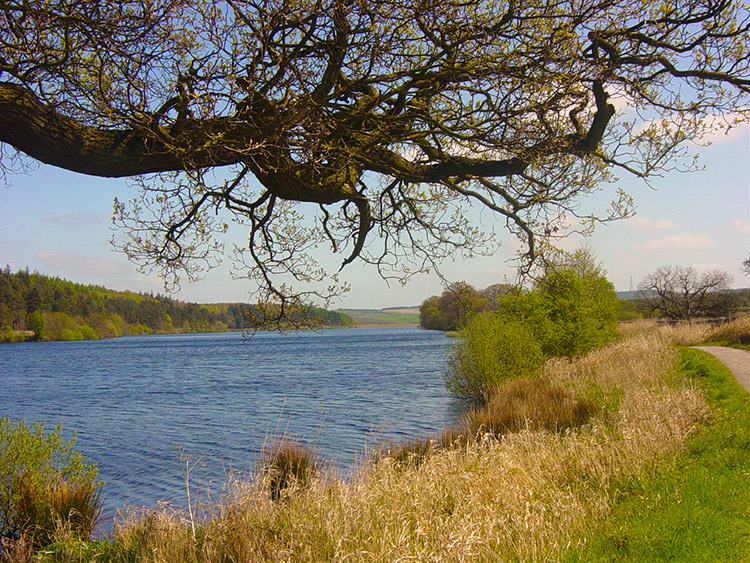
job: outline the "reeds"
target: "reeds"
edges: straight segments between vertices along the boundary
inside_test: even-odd
[[[294,440],[285,437],[271,441],[270,449],[263,453],[263,458],[260,468],[261,478],[270,495],[273,500],[279,500],[285,495],[291,494],[294,490],[305,487],[319,469],[319,465],[313,452]]]
[[[591,400],[577,397],[572,393],[551,384],[546,379],[536,378],[522,378],[505,381],[494,388],[486,405],[471,409],[464,417],[463,425],[469,436],[479,436],[489,433],[496,437],[526,429],[533,430],[544,429],[558,431],[579,426],[589,420],[600,407]]]
[[[678,362],[664,335],[653,334],[628,339],[573,361],[549,362],[538,394],[531,382],[516,384],[527,406],[513,400],[511,406],[498,407],[501,412],[516,412],[502,432],[479,432],[479,440],[465,439],[466,434],[450,434],[391,455],[380,455],[365,463],[348,481],[322,471],[309,471],[295,452],[281,450],[275,472],[259,472],[253,480],[233,483],[223,500],[203,519],[196,534],[191,534],[186,515],[164,510],[128,515],[117,523],[114,540],[124,559],[134,561],[257,562],[296,561],[422,561],[445,562],[520,560],[544,562],[569,544],[580,541],[585,523],[604,517],[615,499],[668,456],[684,446],[686,438],[707,419],[707,408],[700,392],[669,377]],[[546,422],[535,421],[536,406],[549,404]],[[270,487],[274,473],[278,476],[276,489]],[[556,410],[561,403],[563,416]]]
[[[15,516],[20,528],[20,535],[37,547],[44,546],[50,543],[61,528],[65,529],[69,536],[84,540],[91,537],[101,513],[101,502],[98,486],[94,481],[72,482],[58,476],[41,485],[27,474],[18,477],[18,501],[15,508]]]

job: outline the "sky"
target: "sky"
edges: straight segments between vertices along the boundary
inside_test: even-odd
[[[584,243],[591,248],[619,292],[635,288],[643,277],[662,265],[693,266],[699,271],[721,269],[732,275],[735,287],[750,287],[750,279],[740,271],[742,263],[750,254],[750,126],[746,124],[725,135],[716,136],[709,147],[697,147],[704,170],[691,173],[670,173],[653,181],[652,188],[633,178],[623,178],[618,184],[634,197],[636,216],[600,227],[585,241],[572,237],[563,243],[569,250]],[[31,172],[7,176],[8,187],[0,187],[0,266],[9,265],[13,271],[23,268],[81,283],[102,285],[110,289],[165,293],[162,281],[154,275],[144,275],[109,243],[113,235],[111,217],[114,197],[124,201],[136,196],[135,188],[123,180],[95,178],[41,165]],[[344,269],[341,277],[351,285],[351,290],[330,308],[377,308],[419,305],[425,298],[442,292],[442,281],[434,274],[416,276],[406,286],[381,280],[374,268],[355,262]],[[463,280],[478,288],[515,279],[515,271],[509,262],[514,256],[515,242],[506,232],[497,233],[503,245],[495,255],[444,264],[443,272],[449,281]],[[173,298],[202,303],[248,301],[249,281],[231,279],[226,269],[218,268],[196,283],[185,282]],[[610,185],[592,199],[613,199],[613,189]]]

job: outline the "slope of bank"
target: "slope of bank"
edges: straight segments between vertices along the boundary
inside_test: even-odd
[[[729,368],[707,353],[716,354],[715,347],[697,347],[699,350],[683,349],[680,374],[704,391],[711,413],[710,423],[686,442],[678,455],[653,466],[648,479],[629,482],[623,490],[621,500],[615,506],[606,520],[591,522],[575,547],[567,550],[557,559],[563,563],[595,563],[603,561],[633,562],[734,563],[750,560],[750,473],[750,397],[733,376]],[[748,352],[738,349],[747,359]]]
[[[338,309],[337,311],[352,318],[354,326],[362,327],[375,326],[415,326],[419,325],[419,307],[396,307],[394,308],[372,309]]]

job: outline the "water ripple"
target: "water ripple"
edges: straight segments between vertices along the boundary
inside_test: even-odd
[[[347,472],[366,448],[381,440],[394,440],[436,433],[454,422],[459,406],[448,396],[441,377],[449,342],[442,334],[409,328],[323,330],[299,335],[258,334],[248,343],[237,333],[132,337],[103,341],[6,344],[0,347],[0,414],[31,421],[44,420],[49,427],[62,423],[65,434],[77,432],[77,448],[98,464],[104,487],[106,530],[117,507],[124,505],[152,505],[161,499],[181,504],[185,497],[181,455],[200,461],[192,478],[198,487],[210,487],[215,494],[221,490],[229,470],[250,471],[269,435],[287,433],[314,447],[320,457]]]

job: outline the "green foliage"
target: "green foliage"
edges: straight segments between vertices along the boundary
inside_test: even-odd
[[[46,322],[41,312],[37,309],[30,313],[27,320],[27,328],[34,332],[34,337],[38,340],[43,338],[46,326]]]
[[[475,401],[486,402],[493,385],[510,378],[532,375],[548,357],[573,357],[587,352],[616,338],[620,304],[613,286],[606,278],[588,250],[580,250],[548,266],[543,276],[537,280],[532,291],[507,290],[497,294],[494,300],[496,311],[474,314],[459,333],[459,339],[449,360],[445,379],[449,390],[459,396]]]
[[[616,338],[620,307],[614,287],[606,278],[600,267],[596,265],[587,250],[579,251],[557,264],[550,265],[545,273],[536,283],[533,291],[508,293],[498,301],[498,310],[500,315],[510,320],[520,320],[530,327],[535,337],[539,341],[545,355],[549,357],[573,357],[587,352]]]
[[[0,536],[13,539],[29,534],[34,538],[48,538],[60,521],[70,524],[83,533],[91,530],[98,514],[97,471],[95,464],[87,462],[80,453],[74,450],[75,436],[68,440],[63,439],[60,425],[47,434],[43,423],[27,424],[23,421],[15,421],[3,416],[0,420]],[[71,516],[71,509],[75,509],[76,515]]]
[[[632,299],[628,299],[626,300],[620,300],[620,310],[619,321],[631,321],[641,319],[643,318],[643,314],[640,309],[638,302]]]
[[[446,386],[453,393],[474,402],[482,402],[487,399],[492,388],[504,380],[511,378],[532,376],[542,367],[545,358],[542,349],[532,331],[525,323],[507,319],[491,312],[474,315],[459,333],[459,338],[448,361],[448,369],[445,375]]]
[[[36,340],[74,340],[112,338],[128,334],[149,334],[155,332],[217,332],[232,329],[251,329],[256,327],[254,306],[237,304],[221,304],[203,305],[181,302],[167,297],[114,291],[98,286],[84,285],[23,270],[13,274],[8,267],[0,271],[0,341],[23,340],[17,335],[26,329],[34,331]],[[314,308],[310,314],[324,326],[351,326],[352,318],[342,313]]]

